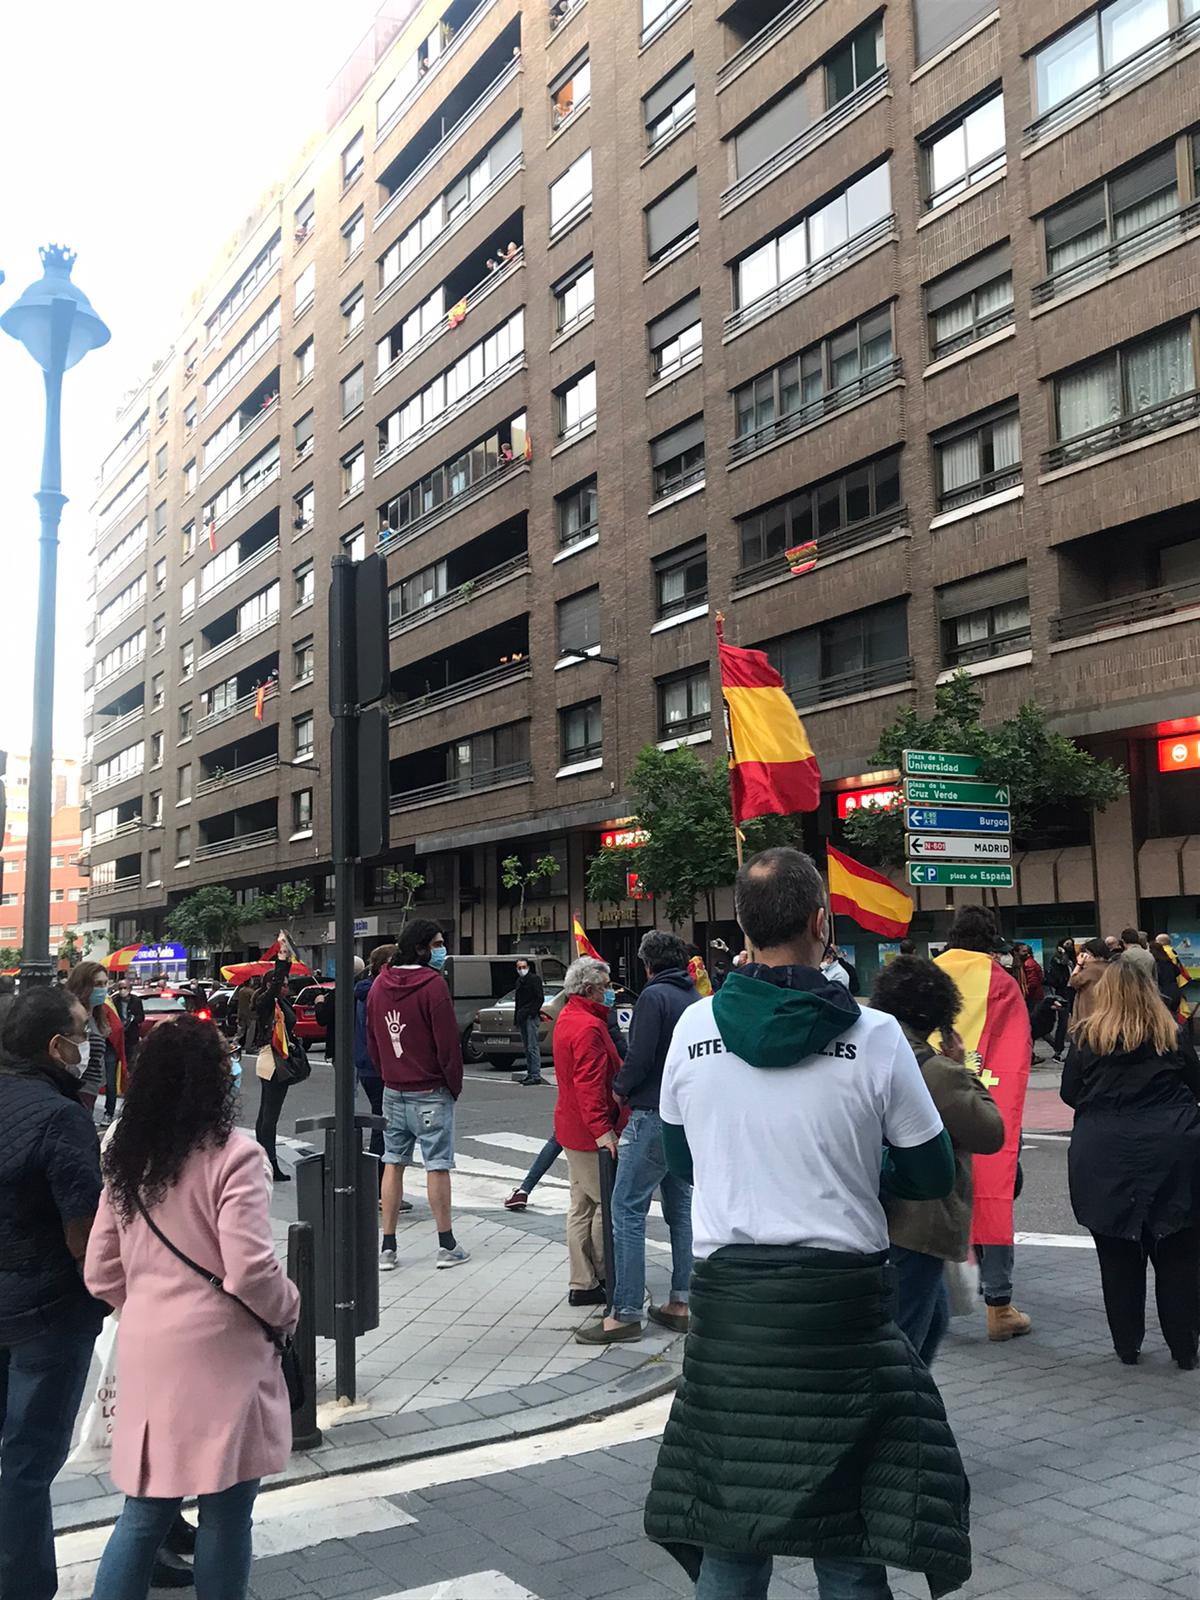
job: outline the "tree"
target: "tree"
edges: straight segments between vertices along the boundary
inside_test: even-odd
[[[217,955],[229,949],[242,926],[248,921],[257,919],[249,915],[250,908],[240,903],[231,889],[223,885],[211,885],[195,891],[167,913],[167,925],[172,938],[187,947],[204,947]]]
[[[390,869],[386,873],[386,881],[389,888],[401,892],[404,897],[400,904],[400,918],[402,923],[409,919],[416,896],[425,885],[425,876],[415,871]]]
[[[58,960],[66,960],[69,966],[73,966],[79,961],[81,952],[79,934],[73,929],[66,929],[63,939],[58,948],[57,953]]]
[[[293,921],[311,898],[311,889],[307,883],[301,881],[288,884],[280,884],[273,892],[260,895],[245,906],[241,925],[259,922],[279,921],[290,932]]]
[[[23,960],[23,947],[1,947],[0,952],[0,970],[7,970],[19,967]]]
[[[102,945],[110,949],[112,945],[111,934],[107,931],[92,929],[85,929],[82,935],[82,948],[84,956],[90,955],[93,949]]]
[[[715,921],[715,890],[733,882],[737,869],[728,772],[723,762],[709,766],[688,746],[665,752],[648,745],[639,755],[627,784],[635,815],[630,827],[646,833],[647,839],[631,847],[602,850],[589,861],[587,880],[588,898],[601,903],[611,903],[628,897],[628,873],[636,873],[642,890],[662,902],[669,921],[676,927],[693,915],[697,901],[703,898],[708,922]],[[747,855],[771,845],[800,843],[801,825],[798,816],[768,816],[744,823],[741,830]]]
[[[1045,710],[1032,701],[1022,705],[1015,716],[987,729],[980,721],[984,695],[970,675],[960,672],[936,690],[934,716],[925,719],[908,707],[882,733],[873,760],[877,766],[900,768],[904,749],[963,753],[979,758],[979,779],[1010,786],[1013,833],[1026,849],[1046,843],[1053,831],[1055,811],[1065,808],[1099,811],[1126,792],[1127,774],[1118,766],[1094,757],[1048,726]],[[903,807],[899,799],[888,808],[860,808],[845,820],[847,838],[880,865],[900,865],[904,859]]]
[[[508,890],[519,889],[519,905],[516,927],[517,934],[524,933],[524,911],[527,891],[539,883],[556,875],[561,869],[557,858],[548,854],[537,858],[528,869],[524,868],[518,855],[514,854],[503,859],[500,865],[502,886]]]

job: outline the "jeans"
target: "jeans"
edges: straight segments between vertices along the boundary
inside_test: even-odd
[[[531,1193],[553,1164],[563,1152],[563,1148],[552,1135],[546,1142],[519,1187],[527,1196]]]
[[[941,1258],[892,1244],[890,1251],[890,1259],[899,1276],[898,1305],[895,1320],[927,1367],[931,1366],[949,1323],[949,1302],[945,1282],[945,1264]]]
[[[120,1063],[115,1049],[108,1043],[105,1050],[105,1096],[104,1105],[105,1115],[111,1119],[115,1112],[116,1105],[118,1076]]]
[[[1159,1239],[1132,1240],[1093,1234],[1100,1268],[1105,1311],[1116,1352],[1128,1356],[1138,1353],[1144,1339],[1147,1262],[1153,1262],[1155,1273],[1155,1294],[1160,1328],[1174,1358],[1187,1361],[1196,1356],[1200,1334],[1200,1229],[1188,1228]]]
[[[774,1562],[771,1556],[706,1549],[696,1587],[696,1600],[767,1600]],[[892,1600],[884,1566],[841,1558],[822,1558],[812,1561],[817,1580],[819,1600]]]
[[[368,1101],[371,1113],[378,1117],[382,1116],[382,1105],[384,1086],[382,1078],[377,1076],[359,1076],[358,1082]],[[382,1158],[384,1151],[383,1128],[374,1128],[370,1130],[369,1152],[380,1160],[380,1183],[382,1180]]]
[[[980,1285],[987,1306],[1008,1306],[1011,1302],[1015,1255],[1014,1245],[976,1245],[975,1251],[980,1271]]]
[[[0,1345],[0,1594],[18,1600],[52,1600],[58,1589],[50,1489],[69,1452],[72,1430],[86,1381],[99,1320],[91,1306],[66,1316],[43,1333],[13,1345]]]
[[[260,1482],[250,1479],[217,1493],[199,1496],[199,1522],[194,1561],[196,1600],[246,1600],[252,1555],[252,1510]],[[124,1508],[106,1546],[95,1580],[92,1600],[145,1600],[150,1588],[155,1557],[182,1505],[181,1498],[126,1497]]]
[[[539,1031],[539,1018],[536,1014],[522,1020],[519,1027],[526,1063],[526,1076],[536,1080],[541,1080],[541,1061]]]
[[[668,1173],[663,1147],[661,1118],[656,1111],[634,1108],[620,1139],[612,1203],[614,1270],[613,1316],[624,1322],[640,1322],[646,1290],[645,1240],[646,1218],[655,1188],[660,1192],[664,1217],[670,1232],[672,1255],[671,1302],[686,1304],[693,1262],[691,1212],[692,1188]]]
[[[279,1168],[276,1152],[276,1138],[278,1124],[289,1084],[273,1079],[260,1079],[260,1103],[255,1126],[255,1138],[268,1156],[273,1170],[277,1172]]]

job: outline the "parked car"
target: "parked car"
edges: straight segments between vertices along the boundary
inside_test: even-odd
[[[188,1010],[188,998],[180,991],[155,988],[136,991],[141,999],[144,1012],[144,1020],[139,1031],[139,1039],[144,1039],[152,1029],[166,1021],[174,1019]]]
[[[479,1053],[497,1067],[508,1068],[524,1057],[523,1043],[515,1024],[515,989],[502,997],[494,1004],[477,1012],[472,1036]],[[539,1026],[539,1035],[543,1064],[548,1063],[552,1056],[554,1024],[567,998],[560,981],[547,981],[545,985],[545,998]],[[618,1023],[625,1035],[629,1031],[636,997],[626,988],[617,988],[615,1005]]]
[[[481,1061],[486,1053],[478,1040],[474,1023],[481,1008],[488,1008],[515,989],[517,954],[504,955],[450,955],[443,970],[452,994],[465,1059],[475,1062]],[[565,963],[557,957],[539,954],[520,957],[538,972],[547,990],[554,984],[560,984],[566,970]]]
[[[325,1042],[326,1030],[316,1021],[315,1010],[316,1004],[323,993],[334,989],[334,982],[323,982],[306,985],[300,989],[292,1002],[295,1011],[297,1036],[306,1046]]]

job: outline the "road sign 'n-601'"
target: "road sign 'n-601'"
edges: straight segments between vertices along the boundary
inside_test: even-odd
[[[989,887],[997,889],[1012,889],[1014,885],[1014,868],[1010,865],[992,865],[943,862],[936,864],[913,860],[907,863],[907,881],[910,886],[925,887]]]
[[[936,834],[909,834],[905,836],[906,856],[911,859],[926,860],[945,860],[949,859],[1007,861],[1011,855],[1011,840],[1009,836],[997,837]]]

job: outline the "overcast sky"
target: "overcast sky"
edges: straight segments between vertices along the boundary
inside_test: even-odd
[[[150,362],[176,335],[182,309],[222,243],[323,122],[325,87],[369,26],[380,0],[207,0],[191,7],[154,0],[58,0],[57,4],[6,7],[0,82],[0,240],[0,309],[40,275],[39,244],[65,242],[79,254],[73,276],[113,332],[110,345],[89,355],[65,379],[63,489],[69,498],[61,527],[55,740],[63,755],[81,750],[88,509],[100,460],[114,440],[114,415],[124,393],[145,378]],[[29,739],[37,571],[37,490],[43,419],[41,373],[20,345],[0,332],[0,522],[3,622],[0,628],[0,749],[25,750]]]

